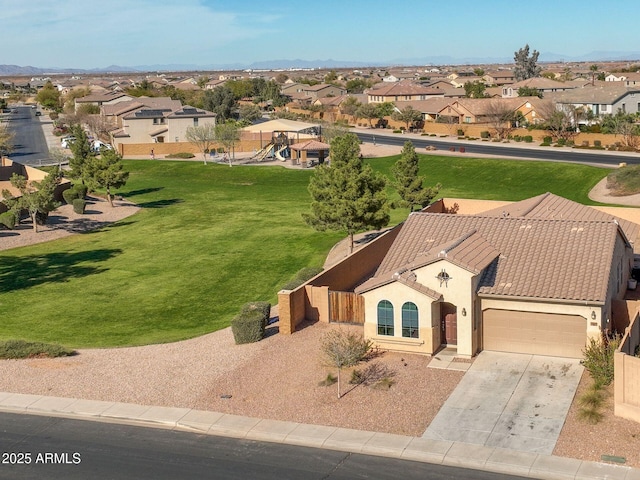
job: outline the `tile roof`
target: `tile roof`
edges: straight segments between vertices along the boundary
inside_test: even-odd
[[[384,96],[395,96],[408,95],[412,96],[419,95],[437,95],[441,96],[445,93],[438,88],[426,86],[408,81],[399,81],[401,82],[390,83],[386,83],[379,87],[375,87],[365,92],[369,95]]]
[[[582,88],[576,88],[561,92],[554,92],[553,95],[545,95],[545,98],[551,98],[557,103],[567,103],[572,104],[576,103],[593,104],[611,105],[628,94],[635,93],[640,93],[639,87],[628,87],[620,82],[606,82],[606,84],[592,86],[588,85]]]
[[[477,215],[439,214],[416,212],[409,215],[396,239],[374,275],[355,290],[361,293],[397,280],[398,273],[404,274],[422,266],[445,259],[481,276],[477,292],[481,295],[535,298],[550,300],[605,302],[614,246],[622,228],[608,214],[604,219],[595,209],[592,216],[587,216],[580,206],[573,207],[573,213],[579,218],[570,218],[568,200],[548,194],[511,205],[501,209]],[[563,208],[567,215],[555,216],[546,208],[555,205]],[[508,210],[509,215],[502,215],[502,210]]]

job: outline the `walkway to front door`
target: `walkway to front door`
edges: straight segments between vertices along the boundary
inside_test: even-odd
[[[578,359],[574,359],[483,351],[474,360],[471,366],[424,433],[423,438],[454,441],[549,455],[552,453],[572,402],[583,371]]]

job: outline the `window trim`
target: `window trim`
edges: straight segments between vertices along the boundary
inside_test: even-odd
[[[415,303],[408,301],[403,304],[401,309],[402,323],[402,337],[407,338],[419,338],[419,309]],[[415,318],[413,318],[413,314],[415,314]]]

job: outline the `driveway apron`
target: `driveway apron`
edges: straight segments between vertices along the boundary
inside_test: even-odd
[[[478,356],[425,432],[423,438],[461,442],[542,454],[552,454],[574,396],[583,371],[580,361],[576,359],[482,351]]]

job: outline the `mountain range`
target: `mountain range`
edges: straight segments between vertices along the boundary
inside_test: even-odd
[[[329,68],[351,68],[397,66],[434,65],[459,65],[508,64],[513,63],[513,58],[501,57],[479,57],[457,58],[449,56],[427,56],[411,58],[399,58],[384,62],[377,61],[367,62],[360,61],[322,60],[284,59],[269,60],[244,64],[240,63],[209,65],[183,64],[161,64],[132,66],[128,67],[124,66],[112,65],[102,68],[89,69],[8,65],[0,65],[0,76],[23,75],[27,76],[55,74],[106,73],[128,73],[158,71],[182,71],[277,70]],[[613,52],[597,51],[579,56],[570,56],[548,52],[540,54],[539,62],[543,63],[574,62],[636,61],[640,59],[640,52]]]

